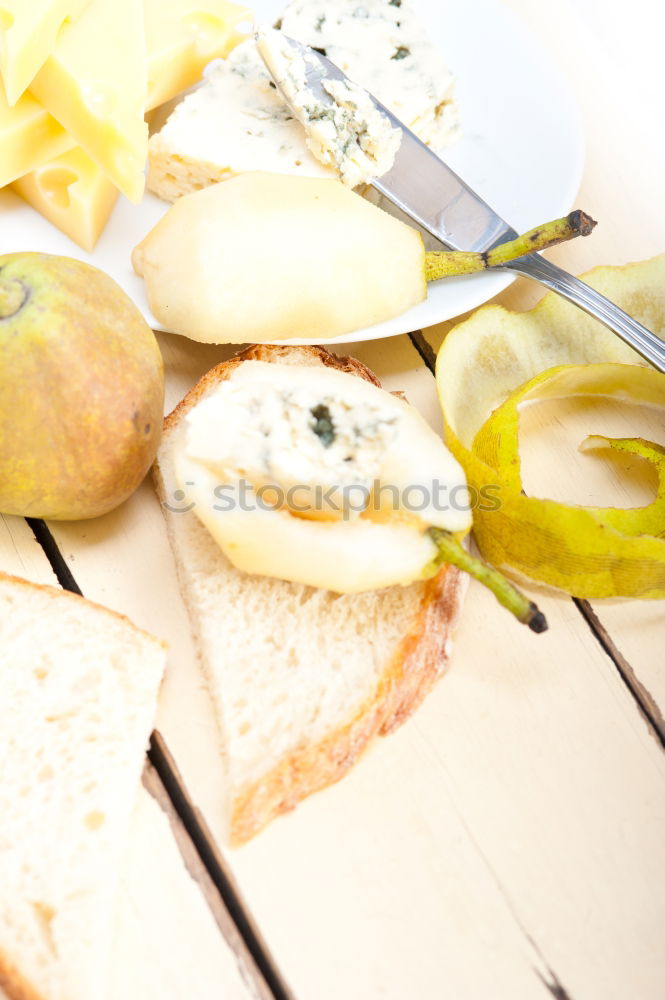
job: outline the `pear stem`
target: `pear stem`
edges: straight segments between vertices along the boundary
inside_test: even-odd
[[[501,605],[506,608],[522,623],[527,624],[532,631],[539,633],[546,631],[548,626],[545,616],[534,603],[530,600],[496,569],[471,555],[453,535],[441,528],[431,527],[427,531],[439,551],[435,560],[436,564],[447,563],[455,565],[475,578],[492,592]]]
[[[499,267],[524,255],[539,251],[577,237],[589,235],[597,223],[582,211],[576,210],[565,217],[549,222],[511,240],[500,244],[492,249],[484,252],[444,251],[433,251],[425,254],[425,276],[427,281],[433,281],[441,278],[475,273],[494,267]]]
[[[8,319],[15,315],[23,306],[28,296],[28,292],[22,281],[15,279],[5,279],[0,276],[0,320]]]

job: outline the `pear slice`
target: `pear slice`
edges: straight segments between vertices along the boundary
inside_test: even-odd
[[[420,234],[335,180],[256,172],[240,175],[180,198],[133,251],[134,270],[144,278],[151,311],[167,330],[205,343],[272,343],[288,338],[301,338],[315,343],[390,319],[426,299],[428,280],[478,271],[591,231],[594,222],[579,212],[541,227],[486,254],[445,252],[426,254]]]
[[[356,593],[427,578],[437,572],[442,562],[453,563],[480,579],[515,616],[537,631],[547,626],[537,609],[497,571],[479,563],[462,547],[460,539],[471,529],[471,513],[463,470],[421,415],[405,401],[372,384],[339,370],[246,360],[187,413],[174,448],[174,467],[184,507],[193,510],[235,567],[249,573],[283,579],[341,593]]]
[[[421,578],[438,551],[435,542],[425,534],[430,523],[463,535],[472,527],[469,506],[450,501],[450,493],[466,492],[464,475],[460,466],[416,409],[384,390],[341,371],[247,360],[186,416],[186,430],[175,453],[176,475],[185,498],[234,564],[249,573],[272,576],[340,592],[360,592]]]
[[[168,330],[202,342],[221,343],[268,342],[293,337],[308,337],[314,342],[354,329],[368,326],[405,311],[426,297],[426,284],[422,266],[423,244],[419,234],[332,179],[305,178],[257,172],[241,175],[186,196],[176,202],[132,254],[134,269],[144,278],[151,311]]]

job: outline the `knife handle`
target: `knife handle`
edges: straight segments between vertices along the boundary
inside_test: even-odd
[[[522,275],[536,280],[596,318],[615,333],[626,343],[661,372],[665,372],[665,342],[658,337],[604,296],[537,253],[527,257],[523,257],[504,265],[504,269],[514,271]]]

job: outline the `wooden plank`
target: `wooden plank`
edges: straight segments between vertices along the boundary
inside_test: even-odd
[[[660,894],[648,891],[662,871],[665,815],[663,759],[618,674],[569,600],[545,595],[541,600],[553,627],[539,638],[511,621],[479,587],[471,586],[452,670],[413,721],[376,747],[344,781],[307,801],[241,849],[225,856],[281,969],[297,996],[420,998],[499,996],[536,999],[565,988],[571,997],[659,997],[664,966],[654,943],[664,916]],[[213,830],[219,830],[219,802],[223,777],[210,710],[194,660],[157,502],[147,486],[117,513],[89,525],[50,525],[84,590],[149,625],[173,644],[173,667],[160,723],[191,791]],[[434,423],[441,422],[433,380],[405,337],[347,348],[376,370],[390,389],[402,388]],[[169,372],[169,398],[181,395],[201,370],[229,353],[162,336]]]
[[[0,515],[0,571],[48,584],[57,584],[56,578],[42,549],[24,518],[5,515]]]
[[[212,983],[217,995],[226,1000],[269,1000],[270,996],[207,875],[201,866],[154,770],[146,764],[142,789],[137,801],[127,857],[120,881],[119,908],[109,990],[109,1000],[131,997],[159,1000],[167,998],[209,998]]]
[[[225,1000],[270,1000],[271,995],[235,928],[207,873],[202,867],[160,781],[150,765],[146,764],[143,785],[137,796],[126,857],[120,879],[109,999],[208,1000],[213,983],[216,995]],[[44,584],[58,585],[50,565],[24,519],[0,517],[0,570]]]
[[[410,724],[378,746],[340,785],[307,801],[296,813],[276,823],[229,859],[265,933],[298,995],[365,997],[544,997],[538,975],[563,988],[554,996],[654,1000],[662,995],[663,962],[660,941],[665,912],[660,894],[652,890],[662,877],[665,824],[663,763],[621,682],[608,667],[591,634],[581,629],[568,601],[546,598],[542,602],[551,624],[551,634],[540,639],[509,630],[487,594],[471,586],[451,670]],[[283,903],[275,914],[275,896]]]

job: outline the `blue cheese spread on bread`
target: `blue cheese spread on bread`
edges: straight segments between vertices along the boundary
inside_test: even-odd
[[[304,381],[299,371],[285,370],[273,364],[266,373],[257,362],[247,362],[241,377],[232,377],[220,385],[215,395],[202,402],[192,423],[190,443],[196,454],[208,454],[210,447],[208,421],[217,427],[210,461],[226,476],[237,479],[244,477],[254,488],[271,483],[285,490],[299,486],[303,492],[317,486],[343,488],[352,484],[371,491],[373,481],[380,473],[386,451],[395,440],[400,414],[388,393],[341,392],[334,380],[308,370]],[[336,518],[331,504],[329,517]],[[224,420],[218,420],[223,410]]]

